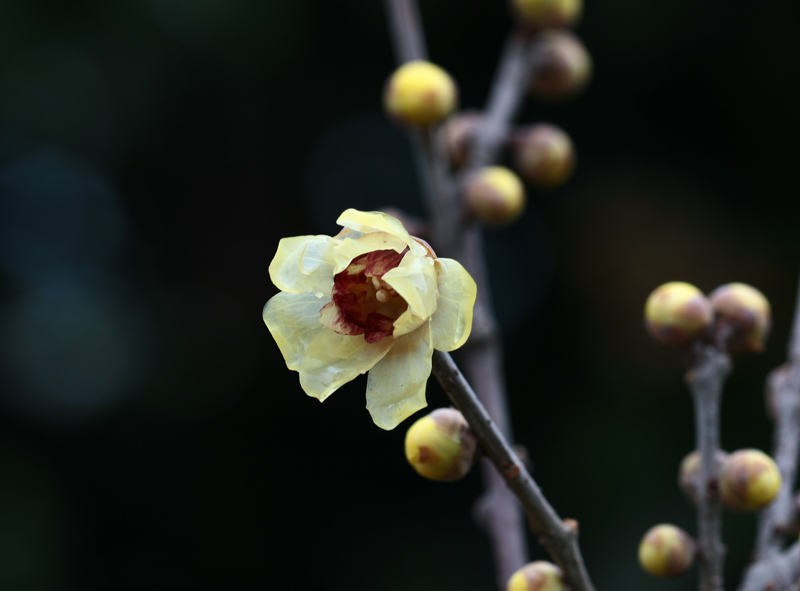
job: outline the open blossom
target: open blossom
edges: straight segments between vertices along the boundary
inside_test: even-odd
[[[366,396],[368,409],[376,425],[389,430],[426,405],[425,390],[430,371],[433,348],[449,352],[463,345],[470,333],[477,286],[464,268],[453,259],[437,258],[427,244],[409,235],[401,223],[387,214],[348,209],[336,221],[345,228],[336,236],[304,236],[282,239],[269,269],[271,280],[281,291],[266,303],[263,313],[264,321],[278,345],[290,370],[299,371],[301,386],[307,394],[322,401],[344,384],[369,370]]]

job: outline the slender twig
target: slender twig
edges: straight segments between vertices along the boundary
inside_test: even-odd
[[[773,555],[766,559],[758,562],[749,569],[738,591],[796,591],[800,575],[800,547],[796,541],[792,546],[780,553]]]
[[[385,0],[384,5],[389,16],[388,21],[394,49],[397,58],[400,63],[415,60],[425,59],[427,54],[426,46],[418,6],[416,0]]]
[[[460,410],[471,426],[485,453],[496,467],[510,489],[517,495],[528,517],[530,525],[542,544],[551,554],[564,572],[564,578],[572,591],[594,591],[577,545],[578,523],[571,520],[562,520],[547,501],[521,461],[505,440],[492,419],[448,353],[434,351],[432,371],[450,397],[455,406]]]
[[[800,452],[800,289],[799,287],[792,332],[789,343],[787,364],[774,370],[770,375],[767,382],[769,401],[775,426],[773,455],[782,477],[782,484],[776,499],[760,515],[755,553],[756,561],[768,558],[778,553],[786,542],[787,535],[796,517],[796,506],[793,493],[797,472],[797,463]]]
[[[686,377],[693,396],[696,427],[696,443],[701,455],[698,502],[698,535],[700,591],[723,591],[723,565],[725,550],[721,537],[721,508],[714,476],[715,466],[715,456],[720,446],[720,406],[723,382],[731,370],[730,358],[713,346],[699,343],[694,347],[693,364]]]

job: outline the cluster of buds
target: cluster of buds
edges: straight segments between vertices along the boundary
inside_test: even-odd
[[[719,287],[707,297],[696,287],[684,282],[670,282],[660,286],[649,295],[645,307],[645,327],[656,342],[677,349],[686,349],[695,342],[706,340],[712,342],[722,350],[733,352],[760,352],[769,333],[771,322],[770,304],[759,290],[742,283],[730,283]]]

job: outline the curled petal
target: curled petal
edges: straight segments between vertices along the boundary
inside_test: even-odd
[[[354,230],[366,233],[375,232],[383,232],[391,234],[403,240],[406,246],[410,248],[413,253],[421,255],[425,254],[425,248],[410,236],[401,222],[393,217],[381,212],[362,212],[351,208],[346,210],[337,220],[337,224],[345,226]]]
[[[292,370],[298,370],[305,355],[309,345],[321,330],[327,330],[319,321],[320,309],[330,301],[330,297],[317,298],[313,293],[295,294],[282,292],[276,295],[268,301],[263,310],[263,319],[284,357],[288,368]]]
[[[383,275],[382,279],[396,291],[408,303],[408,310],[403,314],[414,316],[417,320],[417,326],[422,321],[427,320],[433,315],[437,308],[438,286],[438,275],[432,258],[425,256],[416,256],[412,253],[407,253],[398,266],[390,270]],[[414,323],[410,319],[401,317],[397,322],[401,325]],[[395,337],[405,333],[396,331]]]
[[[385,338],[375,343],[367,343],[362,335],[353,336],[341,335],[323,327],[309,344],[299,367],[301,386],[308,395],[323,401],[336,390],[359,375],[367,372],[384,357],[394,343],[394,338]]]
[[[406,243],[400,238],[394,235],[383,232],[372,232],[374,233],[365,234],[355,239],[350,238],[346,238],[338,245],[334,247],[333,252],[334,267],[333,272],[338,273],[347,268],[351,261],[362,255],[375,251],[392,250],[399,253],[407,248]]]
[[[339,243],[330,236],[302,236],[282,239],[279,243],[277,252],[269,267],[270,278],[281,291],[298,294],[311,292],[318,296],[330,295],[333,282],[333,248]]]
[[[425,394],[426,384],[431,371],[432,344],[430,324],[426,322],[419,329],[396,340],[390,351],[370,370],[367,386],[367,407],[376,425],[387,430],[393,429],[406,418],[427,405]]]
[[[475,282],[461,264],[454,260],[440,257],[436,262],[440,274],[439,287],[439,296],[437,308],[431,320],[434,348],[443,351],[451,351],[460,347],[465,343],[471,332],[473,316],[473,308],[476,297],[477,290]]]

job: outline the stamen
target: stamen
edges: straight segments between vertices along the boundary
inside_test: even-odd
[[[381,279],[375,276],[371,277],[372,284],[376,290],[380,290],[381,288]]]
[[[391,299],[391,297],[389,293],[385,290],[381,289],[376,292],[375,296],[377,300],[381,303],[385,303]]]

